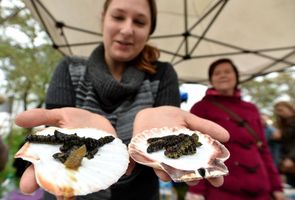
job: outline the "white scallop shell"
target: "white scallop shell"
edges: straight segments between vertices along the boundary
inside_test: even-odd
[[[155,128],[150,130],[147,130],[135,136],[131,141],[128,147],[129,155],[137,162],[141,164],[164,170],[169,174],[173,181],[178,182],[185,182],[189,181],[198,180],[204,178],[223,176],[228,174],[228,170],[224,163],[224,161],[228,159],[230,154],[226,147],[216,140],[210,137],[209,135],[203,134],[197,131],[192,131],[188,129],[184,128],[169,128],[165,127],[159,129]],[[188,155],[182,156],[177,159],[173,159],[169,158],[164,155],[164,150],[159,151],[151,153],[147,153],[147,147],[150,145],[146,142],[148,138],[156,137],[160,137],[170,135],[177,135],[181,133],[191,135],[195,133],[199,136],[199,140],[202,144],[202,146],[198,147],[196,154],[192,155]],[[205,170],[205,176],[200,175],[199,170],[200,168]]]
[[[16,153],[15,157],[24,159],[33,163],[34,164],[36,179],[38,184],[47,191],[57,196],[63,196],[68,197],[80,195],[84,195],[102,190],[107,188],[117,181],[126,172],[129,162],[129,157],[126,144],[125,146],[120,139],[116,138],[111,142],[101,147],[92,159],[83,158],[81,165],[77,170],[73,170],[66,168],[63,164],[52,157],[53,154],[59,152],[59,147],[62,145],[53,145],[45,144],[27,143]],[[53,127],[49,127],[35,134],[40,135],[54,135],[54,130],[58,130],[63,133],[68,134],[72,134],[77,133],[78,136],[83,137],[89,137],[97,139],[110,135],[110,134],[100,130],[90,128],[70,129],[65,129]]]

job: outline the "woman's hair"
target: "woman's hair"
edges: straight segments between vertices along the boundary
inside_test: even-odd
[[[155,66],[152,64],[156,61],[157,61],[160,56],[160,52],[159,49],[148,44],[146,44],[142,51],[136,58],[133,62],[138,68],[139,69],[151,74],[154,74],[156,71]],[[157,8],[155,0],[147,0],[150,8],[151,18],[151,22],[150,33],[148,34],[152,35],[154,32],[156,27],[157,21]],[[107,13],[106,12],[112,0],[106,0],[103,7],[103,13]]]
[[[236,90],[239,84],[239,72],[236,66],[233,62],[233,61],[227,58],[222,58],[220,59],[219,59],[215,61],[210,65],[208,73],[209,80],[211,83],[212,79],[212,78],[214,71],[219,64],[225,63],[229,63],[232,67],[235,73],[236,79],[236,83],[235,88]]]
[[[283,118],[285,117],[279,116],[275,111],[274,114],[275,112],[276,121],[276,125],[279,129],[283,130],[288,124],[288,120],[290,119]],[[285,101],[281,101],[279,102],[278,102],[274,104],[274,108],[275,110],[280,106],[286,107],[288,109],[293,113],[293,117],[295,118],[295,109],[293,105],[289,102]]]

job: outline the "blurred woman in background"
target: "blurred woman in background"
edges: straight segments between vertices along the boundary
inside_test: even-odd
[[[211,64],[209,70],[209,80],[212,87],[207,90],[205,97],[191,108],[191,113],[203,118],[210,120],[217,123],[226,129],[230,135],[230,140],[224,144],[230,152],[230,158],[225,163],[229,170],[229,174],[224,177],[224,184],[218,188],[213,187],[204,180],[200,181],[198,185],[190,187],[185,200],[214,200],[218,199],[235,200],[247,200],[251,199],[260,200],[269,200],[271,197],[276,200],[283,200],[285,197],[282,191],[282,184],[277,170],[272,159],[266,140],[261,120],[261,116],[257,108],[253,103],[247,102],[242,100],[241,92],[239,88],[239,73],[237,68],[231,60],[227,59],[219,59]]]
[[[281,159],[280,168],[281,172],[285,174],[287,183],[293,187],[295,187],[295,109],[293,105],[289,102],[283,101],[279,101],[281,102],[277,102],[274,106],[274,111],[276,118],[276,123],[280,133],[281,137]]]

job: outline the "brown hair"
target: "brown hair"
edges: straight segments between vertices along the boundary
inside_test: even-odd
[[[283,130],[288,124],[289,119],[287,119],[278,115],[275,111],[274,113],[275,113],[276,121],[276,125],[279,129]],[[281,101],[274,104],[274,109],[276,110],[278,106],[283,106],[289,109],[293,114],[293,118],[295,118],[295,109],[293,105],[289,102],[285,101]]]
[[[156,61],[157,61],[160,56],[160,52],[159,49],[148,44],[146,44],[141,53],[137,56],[133,62],[138,68],[139,69],[151,74],[154,74],[156,71],[155,66],[152,64]],[[150,8],[151,15],[151,19],[150,36],[154,32],[156,27],[157,21],[157,8],[155,0],[147,0]],[[104,14],[107,10],[112,0],[106,0],[103,7],[103,12]]]

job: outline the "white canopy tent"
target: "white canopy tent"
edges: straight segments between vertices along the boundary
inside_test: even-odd
[[[233,60],[239,68],[241,75],[241,80],[245,81],[257,76],[266,74],[275,71],[281,71],[295,64],[295,0],[157,0],[158,10],[158,21],[156,31],[150,39],[150,43],[158,47],[161,51],[161,60],[172,62],[181,82],[207,83],[207,73],[208,65],[217,58],[225,57]],[[102,4],[105,0],[24,0],[25,5],[32,11],[33,16],[43,24],[55,47],[65,55],[71,55],[88,56],[102,39],[100,28]]]

